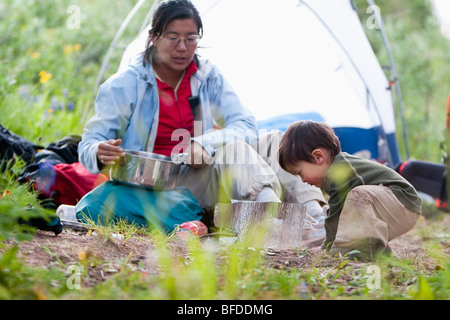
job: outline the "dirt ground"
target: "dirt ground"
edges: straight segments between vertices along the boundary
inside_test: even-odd
[[[19,255],[29,266],[48,268],[52,266],[61,267],[88,261],[89,271],[89,285],[93,286],[97,283],[105,280],[121,270],[125,264],[130,268],[148,273],[159,273],[156,248],[149,237],[138,235],[134,235],[126,239],[121,235],[111,234],[107,236],[99,234],[95,231],[76,231],[66,227],[61,234],[55,236],[53,232],[37,231],[32,240],[19,243]],[[425,240],[433,239],[442,245],[444,254],[450,259],[450,215],[447,214],[437,221],[429,221],[421,217],[413,230],[389,243],[397,258],[415,258],[425,262],[429,254],[423,246]],[[320,250],[316,242],[310,247],[280,250],[265,249],[265,261],[268,267],[277,269],[319,267],[326,267],[336,264],[336,260]],[[182,240],[173,240],[168,243],[174,253],[186,258],[188,253]],[[215,246],[217,250],[221,249],[216,237],[210,236],[202,239],[202,243]],[[436,262],[430,260],[428,269],[436,269]],[[349,265],[363,263],[351,261]]]
[[[93,232],[81,232],[68,229],[64,229],[62,233],[56,236],[51,232],[37,231],[32,241],[26,241],[19,244],[19,254],[27,265],[47,268],[51,266],[69,265],[79,263],[84,260],[90,260],[89,275],[93,283],[104,280],[118,272],[125,263],[130,267],[148,273],[159,273],[159,266],[157,260],[157,251],[152,241],[144,236],[134,236],[128,239],[115,235],[106,238]],[[317,248],[306,249],[301,256],[298,249],[275,250],[271,249],[264,250],[268,267],[277,268],[301,268],[306,267],[311,257],[321,251]],[[178,239],[174,239],[168,243],[173,253],[187,259],[189,255],[184,241]],[[221,245],[216,237],[202,238],[202,243],[209,247],[213,246],[216,252],[220,251]]]

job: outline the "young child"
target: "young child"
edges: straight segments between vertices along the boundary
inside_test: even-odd
[[[290,125],[281,141],[279,149],[279,162],[282,168],[294,175],[298,176],[305,182],[323,189],[329,196],[329,207],[325,221],[326,237],[322,249],[329,249],[332,254],[340,253],[344,254],[358,249],[360,258],[372,259],[381,253],[390,253],[389,241],[407,232],[413,228],[422,209],[422,201],[413,186],[396,172],[388,167],[373,161],[353,156],[341,151],[340,143],[332,128],[326,124],[312,121],[299,121]]]

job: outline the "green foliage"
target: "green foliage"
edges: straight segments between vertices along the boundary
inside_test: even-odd
[[[420,277],[420,283],[418,287],[417,298],[422,298],[444,300],[450,300],[450,264],[447,263],[446,267],[442,270],[439,270],[434,274],[428,277]]]
[[[15,163],[7,167],[0,177],[0,244],[5,240],[15,238],[19,240],[30,239],[30,235],[35,229],[24,224],[19,224],[19,220],[25,222],[32,218],[42,217],[49,220],[53,213],[42,208],[36,194],[28,183],[20,184],[17,180],[18,174],[23,171],[24,165],[22,161],[16,158]]]
[[[121,1],[113,6],[108,1],[68,0],[57,1],[53,0],[38,1],[30,0],[5,0],[0,6],[0,82],[0,103],[2,110],[2,124],[17,134],[29,140],[44,146],[71,134],[81,134],[85,122],[93,113],[93,101],[96,91],[94,87],[103,59],[116,32],[128,13],[137,1]],[[142,10],[123,35],[119,46],[130,42],[136,35],[146,13]],[[111,58],[110,67],[104,77],[109,77],[117,68],[122,54],[121,50],[116,50]],[[71,6],[79,11],[79,23],[72,23],[78,13],[70,10]]]
[[[380,9],[396,68],[402,96],[410,155],[414,159],[435,162],[441,162],[442,155],[439,146],[441,141],[445,139],[445,113],[447,98],[449,94],[450,72],[450,66],[448,62],[450,58],[450,40],[440,33],[438,21],[434,15],[431,0],[395,0],[393,1],[375,1]],[[390,63],[379,30],[375,28],[367,28],[366,32],[382,65],[388,66]],[[401,151],[405,159],[403,132],[400,111],[397,104],[396,116],[397,126],[397,135]],[[367,4],[365,0],[356,0],[362,24],[367,27],[367,21],[372,14],[370,10],[367,14]],[[386,72],[389,80],[393,80],[390,73]]]
[[[32,293],[30,289],[27,285],[24,286],[23,280],[27,278],[27,274],[23,272],[22,268],[22,264],[18,261],[17,256],[18,247],[13,247],[3,254],[0,258],[0,299],[13,299],[16,297],[21,296],[28,299],[32,297]]]
[[[69,291],[66,285],[67,278],[65,274],[58,270],[51,269],[31,268],[23,263],[18,256],[18,247],[14,246],[4,252],[0,256],[0,300],[43,300],[59,298]]]

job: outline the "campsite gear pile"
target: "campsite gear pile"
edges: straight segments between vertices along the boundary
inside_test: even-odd
[[[50,144],[45,148],[29,141],[0,125],[0,154],[2,171],[13,164],[17,156],[25,162],[25,168],[18,178],[18,183],[29,183],[32,188],[38,192],[42,207],[56,210],[61,204],[74,205],[87,193],[95,187],[108,179],[104,174],[92,175],[78,161],[78,144],[81,139],[80,135],[71,135],[63,138],[59,141]],[[63,225],[59,216],[55,214],[48,219],[37,216],[27,220],[19,218],[18,223],[30,225],[42,230],[51,231],[58,235],[62,230]],[[27,210],[35,210],[33,207]]]
[[[16,158],[20,158],[28,165],[33,162],[36,154],[39,150],[44,148],[16,134],[0,124],[0,173],[12,166],[15,162]],[[62,230],[62,225],[60,219],[56,216],[51,216],[47,218],[40,217],[36,211],[36,216],[28,219],[18,218],[18,223],[35,227],[42,230],[51,231],[55,233],[55,235],[59,234]],[[33,212],[37,210],[34,208],[27,208],[26,211]],[[10,191],[4,191],[2,197],[10,194]]]
[[[43,202],[43,206],[48,208],[55,209],[62,204],[75,205],[84,195],[95,187],[108,179],[104,174],[90,174],[78,161],[78,157],[77,148],[82,136],[74,135],[70,135],[55,143],[51,143],[45,148],[36,152],[19,177],[19,182],[23,183],[28,182],[32,183],[33,187],[38,191]]]

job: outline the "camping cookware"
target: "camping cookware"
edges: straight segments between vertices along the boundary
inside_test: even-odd
[[[121,182],[150,187],[157,189],[168,189],[176,186],[177,178],[182,166],[186,161],[187,153],[175,154],[170,157],[142,151],[124,150],[126,155],[119,165],[112,166],[110,174],[112,180],[120,181]]]

